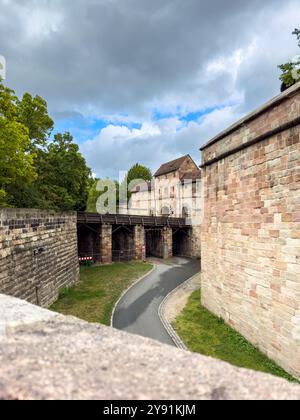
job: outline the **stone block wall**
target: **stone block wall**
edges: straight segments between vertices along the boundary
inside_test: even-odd
[[[145,240],[145,230],[143,226],[135,226],[134,228],[135,248],[135,256],[136,260],[144,260],[146,256],[145,254],[146,250],[145,245],[146,247]]]
[[[62,316],[11,297],[0,295],[0,400],[127,400],[131,401],[147,399],[151,400],[177,401],[228,400],[300,400],[300,387],[284,380],[267,375],[234,367],[226,363],[189,352],[184,351],[141,337],[95,324],[89,324],[71,317]],[[197,404],[196,415],[201,416],[201,406]]]
[[[201,226],[193,226],[191,230],[191,257],[194,258],[201,258]]]
[[[162,241],[163,253],[162,258],[165,259],[171,258],[173,255],[173,232],[171,228],[164,228],[162,231]]]
[[[112,225],[102,225],[101,228],[100,250],[101,262],[103,264],[111,264],[112,262]]]
[[[271,358],[292,374],[300,378],[300,158],[300,85],[298,84],[223,133],[203,148],[204,210],[204,221],[202,227],[202,301],[205,307],[222,318]]]
[[[10,295],[44,307],[51,305],[57,298],[60,289],[73,284],[79,280],[79,270],[77,244],[77,220],[76,213],[60,213],[49,211],[14,209],[1,209],[0,214],[0,293]]]

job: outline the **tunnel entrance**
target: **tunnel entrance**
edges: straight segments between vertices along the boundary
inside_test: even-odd
[[[146,256],[149,257],[163,258],[163,243],[162,230],[153,228],[154,229],[148,229],[145,231],[146,241]]]
[[[90,261],[96,263],[100,263],[101,261],[100,249],[101,243],[100,226],[98,227],[94,225],[79,225],[77,233],[78,241],[78,254],[80,262]]]
[[[118,262],[131,261],[135,259],[135,249],[134,228],[132,227],[114,225],[112,232],[112,258],[113,262]]]
[[[181,228],[179,229],[173,229],[173,256],[190,257],[191,255],[191,240],[190,229]]]

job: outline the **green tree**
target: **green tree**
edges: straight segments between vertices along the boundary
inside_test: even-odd
[[[150,169],[137,163],[128,171],[127,177],[127,181],[128,185],[134,181],[137,180],[151,181],[152,177],[152,173]]]
[[[18,121],[17,116],[18,116],[17,99],[13,91],[3,86],[0,79],[0,206],[10,205],[13,201],[10,190],[17,187],[19,188],[30,183],[35,179],[36,175],[34,167],[34,154],[28,152],[30,144],[29,129]]]
[[[2,81],[0,77],[0,116],[7,118],[10,121],[15,121],[17,120],[18,112],[18,99],[14,91],[4,86]]]
[[[122,191],[122,193],[126,187],[127,193],[127,199],[129,203],[129,201],[131,197],[131,193],[130,190],[131,190],[143,180],[144,181],[151,181],[152,179],[152,173],[150,169],[144,166],[137,163],[130,168],[127,174],[125,179],[121,185]]]
[[[37,146],[46,146],[47,142],[51,133],[53,129],[54,124],[53,120],[49,117],[48,112],[47,103],[44,99],[39,96],[32,97],[29,93],[24,93],[22,100],[18,102],[18,120],[28,128],[29,132],[29,136],[31,140],[31,148],[35,148]]]
[[[10,193],[10,189],[17,186],[20,187],[32,182],[36,176],[33,163],[34,155],[26,153],[29,145],[30,145],[30,141],[27,128],[21,124],[14,121],[10,121],[0,115],[0,200],[1,206],[6,205],[11,205],[12,199]]]
[[[69,133],[54,135],[54,142],[49,139],[54,124],[49,115],[46,101],[39,96],[32,97],[29,93],[25,93],[20,101],[14,91],[4,86],[0,79],[0,206],[49,208],[59,210],[84,210],[86,206],[90,184],[90,170],[73,139]]]
[[[92,213],[97,212],[97,201],[100,196],[107,191],[99,191],[97,188],[98,184],[100,180],[99,179],[95,179],[91,184],[88,195],[87,206],[87,211]],[[118,208],[119,200],[119,183],[115,180],[117,198],[116,196],[116,204]]]
[[[45,152],[42,151],[39,158],[39,165],[38,172],[39,176],[38,187],[40,192],[48,207],[55,209],[66,210],[74,210],[81,211],[86,209],[86,206],[91,179],[91,172],[79,150],[79,147],[73,142],[73,138],[70,133],[59,133],[54,136],[54,141],[50,144]]]
[[[98,198],[100,194],[97,190],[98,179],[94,179],[96,180],[92,181],[88,192],[87,209],[88,212],[96,213],[96,205]]]
[[[280,80],[282,81],[282,85],[281,90],[283,91],[297,83],[300,79],[300,56],[296,56],[294,59],[287,63],[279,66],[279,69],[283,72],[280,76]],[[299,48],[300,46],[300,29],[295,29],[293,33],[297,38]]]

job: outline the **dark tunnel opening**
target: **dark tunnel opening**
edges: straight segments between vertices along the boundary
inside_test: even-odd
[[[173,229],[173,256],[189,257],[191,254],[191,238],[189,229]]]
[[[148,229],[145,231],[146,239],[146,256],[149,257],[163,258],[163,243],[162,230],[153,228],[154,229]]]
[[[79,225],[77,234],[78,238],[78,252],[79,260],[83,260],[87,258],[92,260],[93,262],[97,263],[101,261],[101,257],[100,252],[101,244],[100,225],[99,227],[92,225]]]
[[[134,228],[132,227],[114,225],[112,232],[112,259],[114,262],[131,261],[135,259],[135,247],[134,232]]]

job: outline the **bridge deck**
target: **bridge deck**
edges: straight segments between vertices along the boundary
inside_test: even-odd
[[[100,224],[123,225],[129,225],[133,226],[140,225],[147,227],[191,227],[186,218],[159,217],[147,216],[142,216],[120,215],[121,214],[113,215],[109,214],[107,215],[103,215],[96,213],[89,213],[79,212],[77,216],[78,224]]]

